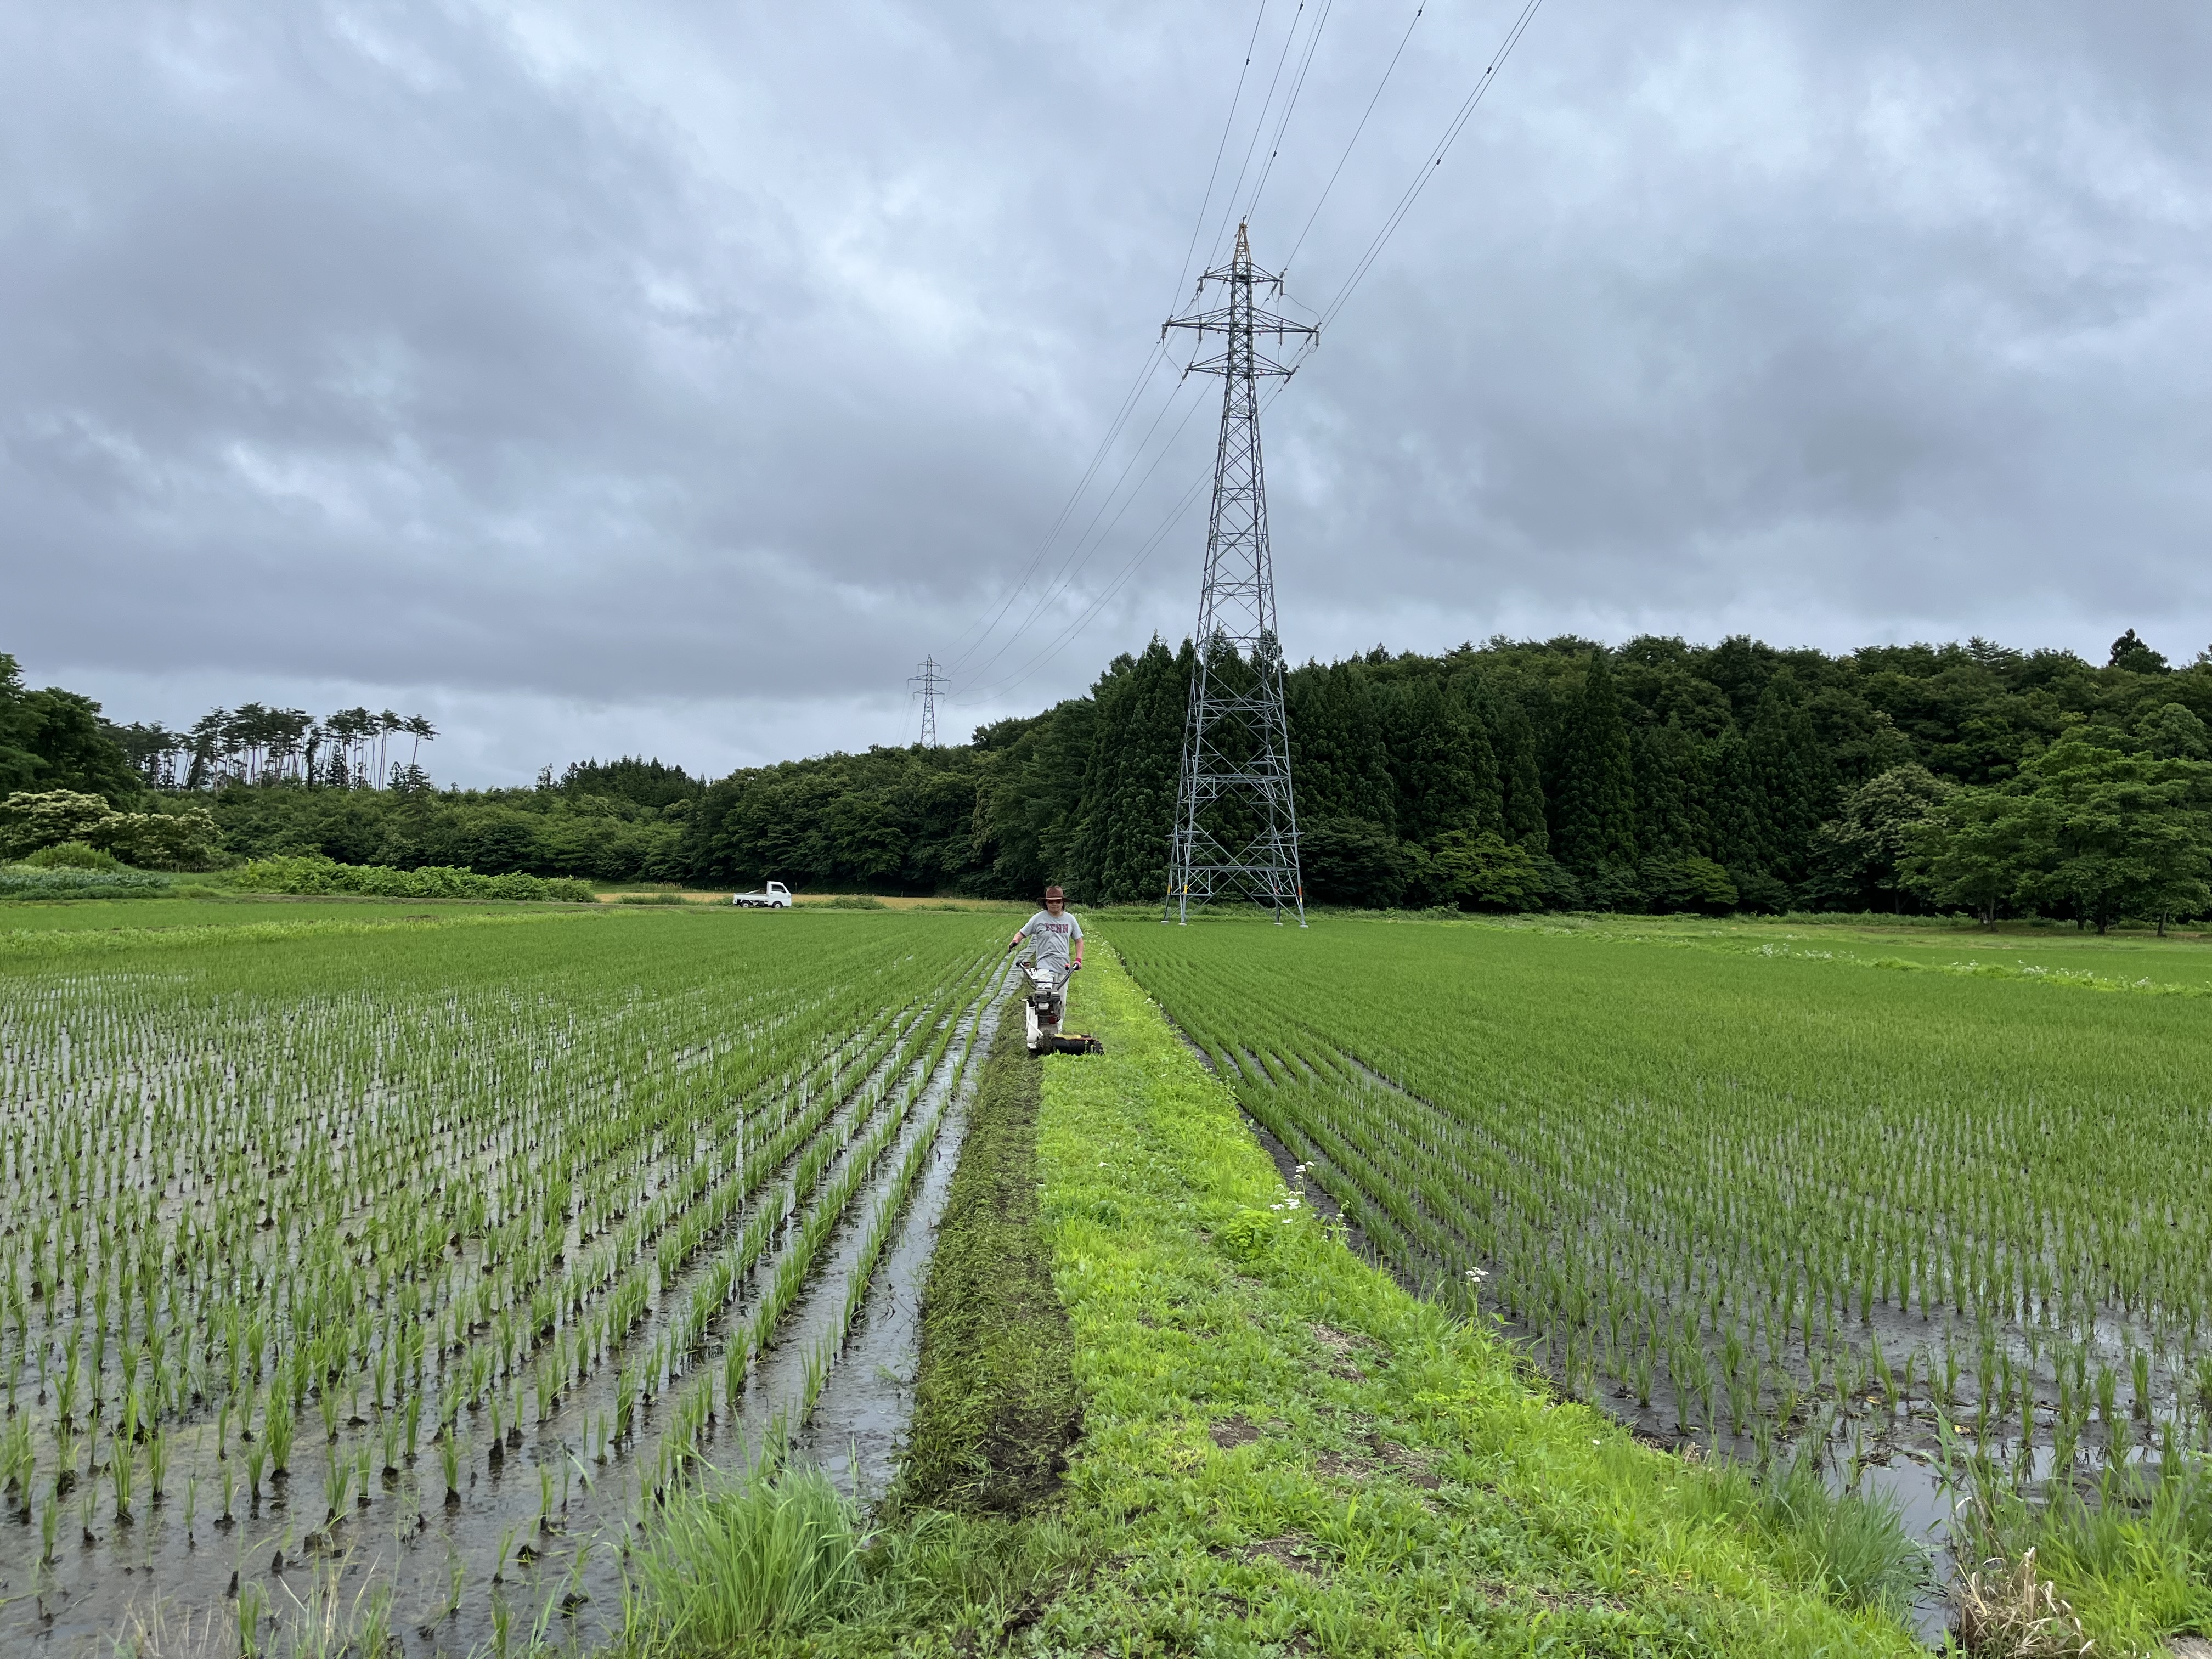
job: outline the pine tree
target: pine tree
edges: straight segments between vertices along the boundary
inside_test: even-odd
[[[1633,756],[1605,652],[1602,648],[1591,653],[1581,696],[1570,711],[1563,750],[1558,856],[1569,868],[1587,879],[1608,866],[1632,866],[1637,855]]]

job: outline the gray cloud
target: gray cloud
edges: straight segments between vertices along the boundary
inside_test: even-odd
[[[188,718],[211,700],[390,702],[443,716],[442,774],[508,780],[580,749],[639,749],[716,765],[900,737],[905,672],[927,651],[959,664],[963,722],[1078,690],[1110,653],[1188,626],[1204,503],[1158,532],[1212,453],[1211,386],[1156,374],[1117,447],[995,629],[981,629],[1046,540],[1168,310],[1253,14],[1154,5],[1100,15],[1000,5],[501,7],[423,3],[19,8],[0,28],[0,647],[132,717]],[[1982,634],[2093,651],[2128,624],[2184,657],[2212,636],[2208,565],[2208,115],[2191,81],[2212,23],[2187,7],[1550,3],[1459,145],[1267,422],[1284,632],[1297,655],[1521,632],[1755,631],[1789,643]],[[1294,299],[1328,302],[1499,38],[1508,9],[1433,9],[1290,271]],[[1263,263],[1295,242],[1411,9],[1338,0],[1253,220]],[[1265,18],[1244,111],[1267,86],[1291,7]]]

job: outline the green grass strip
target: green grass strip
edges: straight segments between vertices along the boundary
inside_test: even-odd
[[[1005,1004],[977,1086],[925,1290],[915,1411],[901,1479],[900,1498],[905,1505],[985,1513],[1014,1514],[1051,1492],[1081,1413],[1071,1367],[1071,1340],[1039,1221],[1036,1148],[1041,1064],[1025,1053],[1022,1004],[1016,999]]]
[[[1825,1601],[1809,1559],[1747,1522],[1726,1481],[1635,1442],[1592,1408],[1551,1403],[1502,1341],[1458,1322],[1362,1262],[1288,1196],[1223,1084],[1206,1073],[1110,955],[1098,950],[1085,978],[1084,1019],[1106,1040],[1106,1055],[1045,1061],[1036,1147],[1043,1227],[1070,1326],[1086,1416],[1058,1514],[1094,1540],[1102,1567],[1032,1617],[1023,1644],[1041,1650],[1106,1652],[1402,1654],[1573,1653],[1911,1654],[1917,1646],[1893,1618]]]

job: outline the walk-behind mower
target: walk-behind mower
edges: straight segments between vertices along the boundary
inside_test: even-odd
[[[1030,961],[1023,963],[1023,971],[1030,985],[1026,998],[1026,1027],[1028,1052],[1034,1056],[1049,1053],[1094,1054],[1104,1052],[1102,1042],[1093,1035],[1063,1033],[1060,1028],[1065,1006],[1066,979],[1073,970],[1073,966]]]

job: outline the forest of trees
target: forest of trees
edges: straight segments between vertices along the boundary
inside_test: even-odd
[[[1709,647],[1648,636],[1613,649],[1578,638],[1466,646],[1437,657],[1387,652],[1290,671],[1285,686],[1308,896],[1314,903],[1490,908],[1968,910],[1986,917],[2030,912],[2093,924],[2196,916],[2212,906],[2212,654],[2177,667],[2129,631],[2100,667],[2063,651],[2021,652],[1985,643],[1869,647],[1839,657],[1732,638]],[[434,790],[412,760],[353,765],[359,740],[337,733],[338,763],[291,764],[306,743],[234,746],[198,791],[229,856],[316,853],[350,863],[748,885],[774,876],[799,887],[1025,897],[1054,879],[1087,904],[1158,899],[1194,653],[1155,642],[1115,660],[1085,696],[979,729],[967,745],[875,749],[741,770],[709,785],[655,761],[586,762],[520,790]],[[192,768],[151,779],[88,699],[26,689],[0,657],[0,790],[83,789],[129,810],[175,810]]]
[[[2129,632],[2100,668],[2065,652],[2023,653],[1986,643],[1873,647],[1838,657],[1733,638],[1709,648],[1648,636],[1612,649],[1577,638],[1468,646],[1437,657],[1388,650],[1287,675],[1291,750],[1310,901],[1361,905],[1698,910],[2027,908],[2103,925],[2118,915],[2188,916],[2205,908],[2212,659],[2177,669]],[[871,750],[741,771],[709,787],[692,815],[686,852],[697,878],[1026,896],[1055,878],[1087,903],[1158,899],[1193,653],[1154,642],[1140,655],[1118,657],[1085,696],[980,729],[966,748]],[[1931,824],[1985,819],[1981,854],[1931,842]]]

